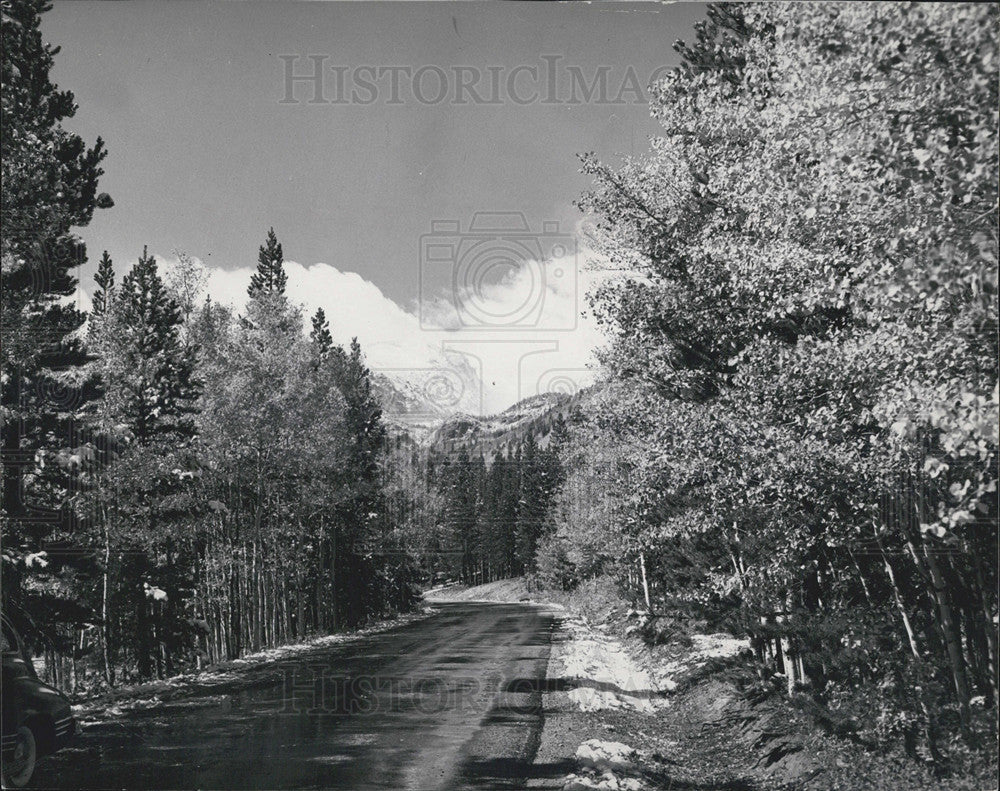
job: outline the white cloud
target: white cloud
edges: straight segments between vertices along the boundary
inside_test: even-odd
[[[335,342],[346,345],[356,335],[371,367],[396,379],[422,376],[435,370],[446,370],[463,379],[464,396],[457,409],[486,414],[497,412],[525,397],[549,390],[573,390],[593,382],[592,351],[602,340],[591,319],[580,315],[586,306],[584,294],[596,275],[585,268],[583,256],[565,256],[543,263],[526,260],[500,277],[462,283],[455,289],[425,295],[409,310],[387,297],[375,284],[352,272],[343,272],[325,263],[303,264],[287,260],[287,296],[302,308],[307,322],[318,307],[325,311]],[[209,268],[207,290],[213,300],[244,309],[252,268],[229,270]],[[165,272],[176,262],[175,257],[156,257]]]

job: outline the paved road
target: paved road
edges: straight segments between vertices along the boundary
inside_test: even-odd
[[[40,767],[32,784],[44,788],[466,789],[522,787],[539,744],[543,719],[541,697],[554,627],[554,618],[529,605],[438,604],[439,614],[358,641],[312,653],[268,667],[250,689],[184,698],[161,706],[86,723],[73,749],[52,757]]]

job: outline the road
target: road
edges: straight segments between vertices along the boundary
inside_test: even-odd
[[[358,789],[466,789],[523,787],[538,746],[544,717],[541,698],[555,622],[552,616],[530,605],[455,603],[435,605],[440,611],[429,618],[269,666],[249,690],[198,695],[85,723],[73,748],[41,764],[32,785],[45,788]]]

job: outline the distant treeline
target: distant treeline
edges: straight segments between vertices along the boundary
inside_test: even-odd
[[[550,517],[554,494],[562,482],[559,452],[567,434],[562,418],[557,418],[546,448],[541,448],[531,432],[511,451],[495,453],[489,465],[481,454],[470,460],[469,449],[462,448],[456,453],[432,459],[426,474],[439,493],[438,526],[428,545],[437,552],[434,571],[469,584],[477,584],[533,572],[539,539],[551,528]]]

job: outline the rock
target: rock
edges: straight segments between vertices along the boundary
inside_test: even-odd
[[[596,739],[591,739],[580,745],[576,752],[576,760],[581,766],[600,771],[616,770],[621,771],[627,771],[634,768],[638,753],[632,748],[620,742],[607,742]]]
[[[642,782],[635,778],[625,777],[618,777],[608,771],[599,777],[584,775],[570,774],[563,781],[563,791],[642,791],[645,787]]]
[[[579,775],[571,774],[565,778],[563,786],[563,791],[592,791],[601,788],[598,780],[585,775]]]

